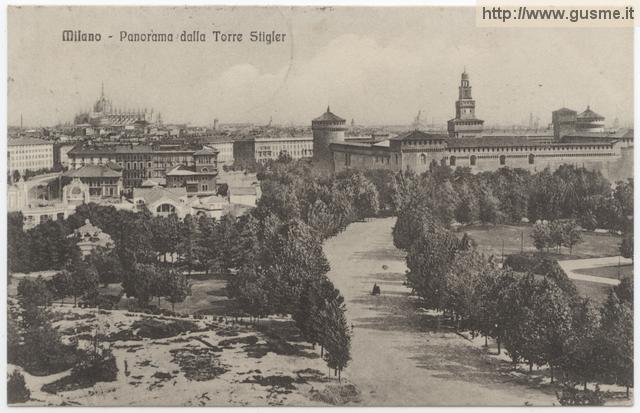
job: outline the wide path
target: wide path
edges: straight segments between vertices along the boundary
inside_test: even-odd
[[[330,278],[345,297],[348,321],[354,325],[352,341],[352,360],[344,375],[361,389],[364,405],[400,406],[467,405],[550,405],[557,400],[552,391],[544,386],[534,384],[525,374],[513,372],[509,363],[487,353],[479,346],[449,331],[436,331],[433,317],[417,310],[407,288],[403,284],[406,267],[400,252],[393,246],[391,232],[395,217],[350,225],[346,231],[324,243],[324,250],[331,264]],[[369,294],[375,282],[381,287],[382,295],[374,297]]]
[[[633,260],[617,256],[608,257],[571,260],[557,261],[570,279],[574,279],[599,283],[613,285],[617,285],[621,282],[619,280],[605,277],[592,276],[578,273],[577,270],[584,269],[607,267],[622,265],[631,265]]]

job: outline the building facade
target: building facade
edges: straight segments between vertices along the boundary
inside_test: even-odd
[[[147,179],[154,179],[165,180],[168,172],[180,166],[187,170],[193,170],[197,167],[195,154],[203,148],[184,147],[180,145],[158,145],[154,146],[144,145],[79,145],[68,152],[71,169],[77,169],[87,165],[101,165],[114,164],[122,168],[123,187],[128,188],[139,187]],[[212,159],[207,172],[217,174],[217,151],[210,149]]]
[[[63,175],[74,180],[76,180],[88,186],[88,191],[89,199],[87,202],[109,198],[114,200],[120,198],[123,192],[122,175],[122,169],[115,170],[105,165],[86,165],[80,168],[70,170]]]
[[[53,143],[45,140],[35,138],[23,137],[8,139],[8,165],[9,173],[12,174],[16,171],[23,175],[27,170],[35,171],[42,169],[49,169],[53,167],[54,163],[54,156]]]
[[[432,162],[453,167],[469,167],[473,173],[496,170],[504,167],[525,169],[534,172],[549,168],[555,171],[560,165],[569,164],[601,171],[604,176],[613,181],[633,177],[633,145],[620,139],[543,143],[510,137],[452,138],[444,135],[430,134],[419,131],[412,131],[391,139],[388,145],[344,144],[333,144],[332,148],[335,171],[339,171],[349,168],[374,169],[389,169],[394,171],[411,170],[420,173],[427,170]]]
[[[263,164],[270,160],[275,160],[282,154],[287,154],[293,159],[311,158],[313,156],[314,140],[312,136],[280,136],[276,137],[255,137],[255,161]]]
[[[493,171],[504,167],[525,169],[534,172],[549,168],[554,171],[561,165],[568,164],[599,171],[611,181],[633,177],[633,130],[603,132],[604,118],[588,108],[580,114],[570,109],[564,108],[552,112],[553,136],[549,133],[522,135],[482,134],[482,121],[475,118],[475,103],[471,98],[471,88],[468,82],[468,75],[463,73],[459,93],[459,99],[456,103],[456,118],[449,121],[447,135],[413,130],[378,143],[334,142],[330,144],[334,171],[340,171],[349,168],[375,169],[380,168],[396,171],[411,170],[419,173],[427,171],[432,162],[453,167],[468,167],[473,172]]]

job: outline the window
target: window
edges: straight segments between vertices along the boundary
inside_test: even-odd
[[[473,154],[470,158],[470,164],[471,166],[475,166],[476,164],[477,157],[474,155]]]
[[[421,153],[420,158],[422,164],[426,164],[427,162],[426,155]],[[397,154],[396,156],[396,164],[397,162]]]
[[[456,158],[455,156],[451,156],[449,160],[450,167],[451,166],[455,166],[456,164]]]
[[[506,163],[506,157],[505,155],[501,155],[499,158],[500,165],[505,165]]]
[[[160,205],[156,208],[156,211],[162,213],[175,213],[175,208],[173,205],[165,203]]]
[[[534,164],[535,157],[534,154],[529,154],[528,160],[529,164]]]

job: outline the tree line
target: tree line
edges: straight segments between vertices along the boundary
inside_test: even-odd
[[[402,177],[397,197],[397,222],[393,230],[394,245],[407,252],[407,284],[418,297],[422,306],[439,312],[438,323],[443,315],[455,328],[495,339],[499,354],[504,347],[514,364],[526,362],[531,370],[534,366],[549,366],[552,381],[557,377],[571,389],[581,383],[586,391],[588,382],[621,384],[628,388],[633,385],[633,282],[629,277],[610,291],[604,304],[598,309],[587,299],[579,297],[576,288],[556,262],[545,255],[508,257],[502,268],[493,257],[487,257],[477,251],[473,240],[465,234],[461,237],[450,229],[451,222],[469,215],[469,207],[456,202],[456,197],[468,200],[470,191],[458,191],[455,186],[468,185],[468,181],[480,183],[480,190],[476,211],[481,220],[503,216],[515,219],[537,210],[537,203],[516,185],[506,192],[505,182],[525,184],[527,173],[505,170],[494,173],[489,182],[483,180],[483,174],[467,176],[467,171],[451,171],[434,165],[427,173]],[[580,238],[575,222],[585,219],[583,212],[569,210],[551,214],[548,210],[542,215],[529,216],[556,218],[551,222],[539,222],[534,228],[534,241],[540,250],[563,245],[571,248]],[[632,200],[626,197],[627,184],[621,183],[608,195],[610,222],[616,224],[609,229],[617,230],[628,224],[625,209]],[[569,167],[560,169],[557,176],[579,176],[585,179],[598,178],[596,174]],[[545,171],[533,177],[533,182],[553,174]],[[610,191],[609,185],[595,185],[604,192]]]

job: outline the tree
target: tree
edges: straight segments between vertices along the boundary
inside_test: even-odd
[[[345,315],[344,304],[340,305],[337,300],[333,302],[327,302],[322,310],[324,324],[322,341],[326,350],[325,357],[328,367],[333,369],[337,372],[339,381],[341,380],[341,372],[347,365],[350,359],[350,345],[351,341],[350,332]]]
[[[496,223],[498,220],[498,202],[491,190],[487,185],[483,185],[479,192],[478,207],[479,211],[478,212],[480,221],[484,224],[491,223]]]
[[[452,314],[457,321],[459,329],[461,323],[473,329],[474,325],[475,317],[480,306],[480,283],[486,272],[490,271],[490,265],[485,258],[474,250],[470,248],[458,251],[446,274],[446,286],[444,302],[444,307],[452,312]]]
[[[152,264],[137,264],[135,268],[135,272],[132,277],[132,281],[131,285],[132,289],[132,295],[136,297],[138,304],[142,307],[148,307],[150,301],[152,297],[164,294],[163,293],[161,279],[159,275],[160,272],[156,266]],[[127,293],[128,297],[131,294]]]
[[[439,310],[443,309],[446,287],[446,274],[455,256],[458,246],[458,239],[450,231],[435,225],[433,228],[424,232],[410,248],[406,259],[409,270],[407,277],[407,283],[422,300],[424,307]]]
[[[551,221],[549,224],[550,245],[553,245],[557,247],[557,252],[560,253],[561,246],[563,245],[564,237],[564,226],[561,221]]]
[[[165,287],[165,297],[172,305],[172,311],[175,311],[175,303],[183,302],[191,293],[191,284],[184,275],[172,270],[168,270],[164,275],[163,280]]]
[[[31,394],[29,390],[26,385],[24,377],[18,370],[14,370],[8,377],[7,388],[7,400],[8,404],[24,403],[29,400]]]
[[[211,271],[219,271],[221,267],[220,264],[220,246],[221,240],[217,239],[216,224],[215,219],[204,216],[198,218],[197,224],[198,228],[197,230],[196,249],[197,261],[201,263],[207,275]]]
[[[571,255],[573,246],[581,242],[582,240],[582,233],[581,229],[574,220],[570,220],[565,222],[562,226],[562,244],[570,250]]]
[[[31,265],[31,249],[29,244],[29,240],[23,229],[24,215],[20,212],[8,212],[7,233],[7,252],[8,268],[10,272],[26,272],[30,271]]]
[[[534,245],[537,249],[541,251],[546,248],[552,243],[550,227],[547,223],[542,221],[537,221],[534,225],[532,229],[531,238],[533,239]]]
[[[614,379],[615,382],[626,387],[627,391],[627,397],[629,397],[629,387],[633,385],[633,314],[631,306],[621,301],[612,289],[601,309],[601,317],[600,330],[598,336],[598,342],[600,350],[601,348],[599,364],[606,375]]]
[[[186,215],[180,224],[179,241],[176,249],[179,255],[179,260],[187,269],[190,277],[193,269],[197,264],[198,250],[197,242],[198,236],[196,223],[191,215]]]
[[[270,274],[277,275],[262,269],[257,269],[252,266],[244,266],[239,271],[237,275],[231,279],[228,285],[227,290],[229,297],[237,300],[239,308],[254,318],[262,318],[272,313],[272,306],[269,292],[275,280],[269,279]]]
[[[72,295],[74,299],[74,307],[77,303],[77,298],[84,296],[91,298],[96,296],[99,281],[97,272],[94,266],[89,262],[84,260],[78,251],[73,256],[63,271],[63,278],[67,283],[65,291]]]
[[[571,311],[571,329],[568,335],[566,345],[567,350],[564,356],[563,366],[568,373],[571,380],[583,384],[585,391],[588,382],[597,379],[599,372],[599,366],[597,365],[600,350],[597,342],[599,326],[599,317],[588,299],[581,299],[574,302]]]
[[[113,250],[102,247],[98,247],[86,258],[90,264],[96,269],[98,276],[99,282],[106,286],[111,283],[117,283],[122,281],[122,273],[121,262]]]
[[[619,284],[614,287],[613,286],[613,290],[620,301],[629,305],[633,311],[634,287],[633,276],[626,276],[621,279]]]
[[[633,231],[625,231],[623,235],[622,241],[620,247],[620,254],[624,257],[633,259]]]
[[[180,234],[181,226],[180,222],[175,214],[171,214],[167,217],[157,216],[152,218],[150,222],[151,234],[151,246],[158,253],[158,258],[165,262],[167,261],[167,254],[171,254],[175,253],[180,240]]]
[[[307,282],[299,300],[299,304],[293,313],[293,317],[304,338],[315,346],[315,344],[320,344],[324,350],[324,310],[328,303],[333,303],[339,307],[343,305],[344,300],[340,293],[326,276],[321,277]],[[323,349],[320,354],[323,355]]]
[[[21,279],[17,288],[17,294],[22,305],[48,306],[52,300],[52,292],[47,282],[39,275],[36,279],[26,278]]]

